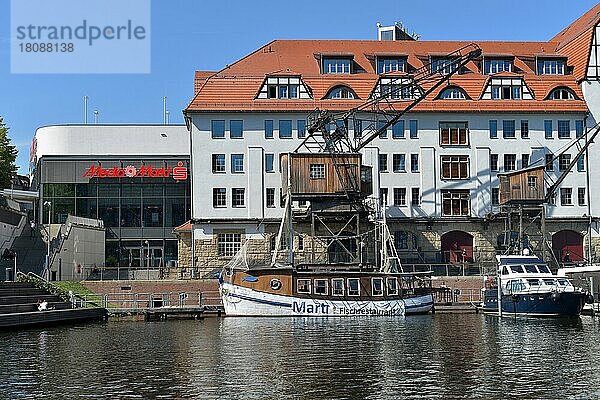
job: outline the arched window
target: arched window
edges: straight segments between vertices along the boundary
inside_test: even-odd
[[[439,99],[465,99],[467,98],[465,92],[461,89],[457,87],[448,87],[441,92],[439,96]]]
[[[356,97],[353,91],[349,88],[345,86],[336,86],[330,90],[326,96],[327,99],[355,99]]]
[[[571,89],[564,87],[560,87],[553,90],[552,91],[548,97],[549,100],[575,100],[576,98],[575,94],[574,93]]]

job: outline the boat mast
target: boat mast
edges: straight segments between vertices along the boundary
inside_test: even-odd
[[[382,227],[381,237],[382,241],[381,254],[381,265],[380,270],[384,272],[387,268],[387,229],[386,217],[387,199],[383,198],[382,201]]]

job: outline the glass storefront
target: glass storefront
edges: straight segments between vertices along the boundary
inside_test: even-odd
[[[106,230],[106,238],[105,256],[106,266],[116,266],[147,267],[149,263],[152,268],[167,266],[170,260],[177,260],[177,242],[171,231],[189,219],[191,206],[190,180],[176,180],[171,177],[160,177],[82,178],[90,165],[101,165],[105,168],[124,168],[130,165],[140,168],[145,165],[151,165],[155,168],[173,167],[182,159],[177,160],[127,161],[102,160],[86,161],[44,160],[44,171],[49,171],[42,179],[42,198],[39,204],[43,207],[39,210],[43,224],[47,224],[49,216],[52,224],[63,224],[69,215],[103,220]],[[47,201],[51,201],[50,214],[47,206],[42,205]],[[190,162],[185,159],[183,166],[188,167]]]

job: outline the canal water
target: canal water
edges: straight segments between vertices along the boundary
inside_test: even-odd
[[[350,318],[328,319],[302,318],[231,318],[157,322],[113,321],[103,324],[89,324],[0,333],[0,398],[13,399],[121,399],[347,399],[482,398],[588,399],[600,397],[600,321],[589,317],[572,320],[499,320],[493,316],[437,314],[433,316],[413,316],[405,318]]]

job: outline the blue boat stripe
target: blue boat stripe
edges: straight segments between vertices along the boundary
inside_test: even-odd
[[[236,297],[242,299],[256,302],[264,304],[274,305],[279,306],[291,308],[293,306],[290,304],[268,300],[263,299],[259,299],[243,295],[228,293],[228,296]],[[425,303],[414,305],[407,305],[405,300],[405,309],[419,308],[422,307],[432,306],[434,303],[433,301]]]
[[[273,301],[269,300],[261,299],[254,298],[242,295],[229,293],[226,295],[230,296],[240,298],[240,299],[252,301],[264,304],[274,305],[279,306],[291,308],[292,306],[291,304]]]

